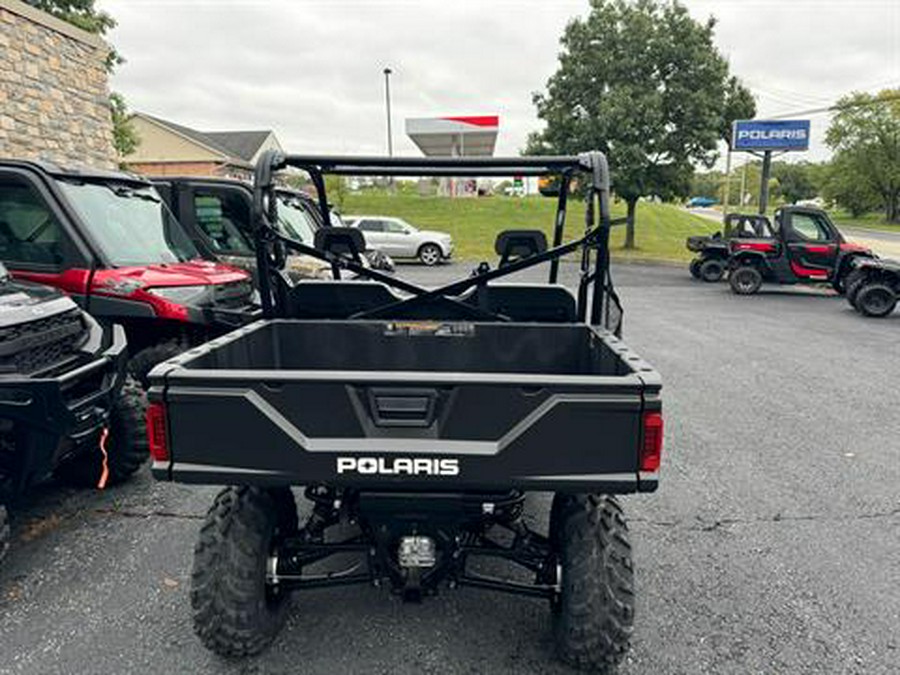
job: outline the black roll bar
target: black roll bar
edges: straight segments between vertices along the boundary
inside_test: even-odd
[[[548,261],[551,265],[549,282],[556,284],[560,258],[582,247],[581,280],[578,291],[579,318],[587,319],[587,289],[592,284],[590,323],[597,325],[610,322],[612,302],[619,304],[612,287],[609,271],[610,187],[608,164],[604,153],[593,151],[573,156],[412,158],[406,157],[365,157],[290,155],[270,150],[263,153],[254,169],[253,220],[260,285],[264,316],[273,317],[274,311],[271,281],[272,251],[275,247],[286,247],[329,262],[337,279],[343,268],[409,293],[413,297],[364,313],[369,317],[407,303],[420,303],[439,297],[460,304],[447,296]],[[553,236],[553,247],[545,252],[494,270],[480,270],[472,276],[436,289],[428,290],[362,266],[344,256],[318,250],[283,236],[277,230],[276,172],[290,167],[308,172],[316,190],[318,203],[324,224],[331,223],[324,175],[368,175],[456,177],[534,176],[559,175],[561,179]],[[588,177],[585,193],[587,202],[584,236],[577,240],[562,244],[570,182],[575,173]],[[590,270],[591,255],[595,266]]]

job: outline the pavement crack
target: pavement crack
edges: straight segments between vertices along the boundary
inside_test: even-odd
[[[93,511],[100,515],[110,515],[125,518],[140,518],[144,519],[157,517],[166,518],[192,520],[203,520],[206,515],[163,510],[152,510],[142,511],[127,509],[103,508],[98,508]]]
[[[889,510],[869,512],[839,516],[823,514],[801,514],[795,515],[778,513],[768,516],[762,516],[749,518],[731,517],[707,520],[699,516],[689,519],[681,519],[669,520],[642,518],[631,518],[630,521],[642,523],[656,527],[668,528],[704,532],[713,532],[725,527],[747,525],[787,522],[848,522],[872,519],[885,519],[900,516],[900,506]]]

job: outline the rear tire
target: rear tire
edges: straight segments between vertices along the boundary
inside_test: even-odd
[[[433,266],[438,264],[443,257],[441,249],[435,244],[423,244],[418,251],[418,257],[421,262],[427,266]]]
[[[268,490],[251,487],[231,487],[220,492],[208,513],[195,548],[190,595],[194,630],[204,646],[222,656],[239,657],[257,654],[272,642],[284,624],[289,606],[289,594],[277,592],[266,583],[268,559],[278,538],[297,530],[297,512],[292,493],[286,488]]]
[[[622,661],[628,651],[633,630],[634,608],[633,566],[627,528],[623,512],[614,498],[603,495],[576,495],[556,494],[551,512],[552,527],[549,538],[557,548],[562,571],[560,596],[554,606],[554,632],[558,654],[563,661],[577,668],[604,672]]]
[[[11,537],[11,530],[8,518],[8,514],[5,506],[0,503],[0,563],[3,560],[8,550]]]
[[[700,266],[702,262],[700,258],[695,258],[690,262],[689,269],[691,276],[696,279],[701,279],[700,270]]]
[[[717,259],[706,259],[700,266],[699,273],[703,281],[710,283],[715,283],[721,281],[725,273],[726,268],[723,262]]]
[[[892,313],[896,307],[898,300],[896,292],[886,284],[880,283],[865,284],[856,294],[856,307],[860,313],[867,317],[882,318]]]
[[[751,295],[757,293],[761,286],[763,281],[761,272],[756,267],[748,265],[743,265],[731,271],[729,278],[729,284],[733,292],[739,295]]]
[[[139,383],[128,376],[110,410],[109,435],[106,445],[107,452],[108,484],[112,485],[124,482],[134,474],[149,458],[149,447],[146,431],[146,418],[147,400],[146,393]],[[85,453],[77,455],[57,469],[57,473],[77,485],[85,487],[96,487],[102,472],[103,455],[99,446]]]
[[[144,389],[148,389],[150,385],[148,375],[154,366],[185,351],[187,345],[174,341],[168,341],[145,348],[133,356],[128,363],[128,370]]]

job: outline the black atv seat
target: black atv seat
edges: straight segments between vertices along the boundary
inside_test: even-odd
[[[505,316],[513,321],[528,322],[574,323],[578,321],[576,299],[568,289],[561,285],[513,283],[478,286],[465,297],[465,301],[488,311]]]
[[[357,313],[371,310],[400,300],[385,284],[370,281],[348,280],[337,281],[321,280],[303,280],[295,285],[281,284],[281,289],[287,314],[290,318],[305,319],[346,319]]]
[[[365,240],[362,232],[356,228],[344,227],[321,227],[315,231],[314,247],[320,250],[350,257],[358,261],[360,254],[366,250]]]
[[[279,284],[278,292],[282,294],[281,303],[288,317],[300,319],[347,319],[356,314],[373,310],[399,301],[401,297],[384,284],[373,281],[345,280],[341,281],[319,280],[304,280],[295,284],[284,281]],[[574,323],[578,320],[575,298],[568,289],[560,285],[512,283],[481,286],[471,290],[459,298],[463,303],[522,322]],[[425,305],[398,309],[397,315],[388,317],[394,319],[472,320],[450,303],[436,299]]]

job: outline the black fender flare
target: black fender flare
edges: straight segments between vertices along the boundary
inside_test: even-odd
[[[769,266],[765,256],[762,252],[745,250],[732,254],[729,258],[729,269],[733,270],[740,266],[747,264],[759,267],[767,270]]]
[[[871,251],[839,251],[835,264],[835,279],[840,278],[847,273],[855,260],[862,259],[875,259],[876,257]]]

